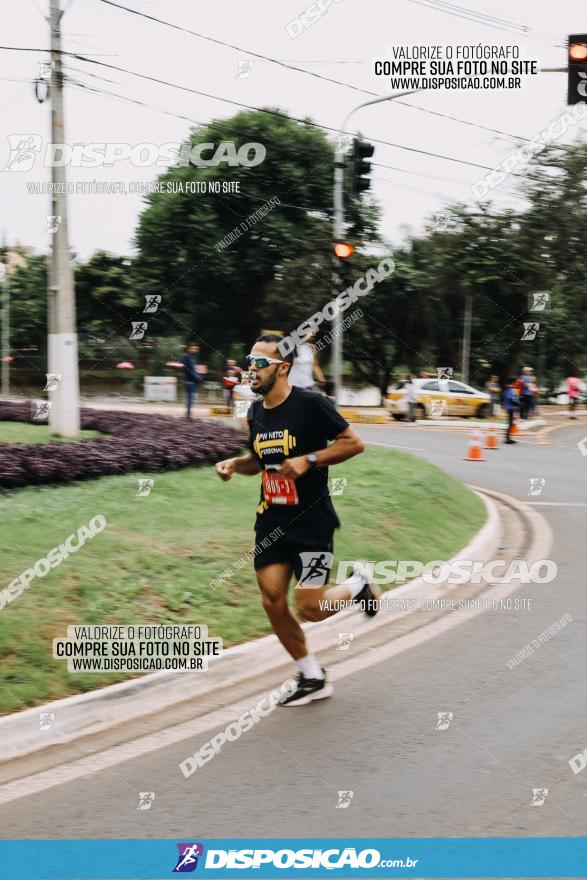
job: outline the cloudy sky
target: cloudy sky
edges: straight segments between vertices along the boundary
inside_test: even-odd
[[[386,95],[386,83],[373,77],[371,60],[386,56],[392,45],[520,45],[522,57],[538,59],[541,67],[560,67],[566,63],[565,41],[569,33],[587,32],[587,10],[580,0],[376,0],[341,0],[331,3],[318,21],[291,39],[285,26],[311,5],[307,0],[252,0],[248,3],[226,0],[214,4],[181,0],[115,0],[145,15],[135,15],[100,0],[63,0],[63,48],[101,63],[67,59],[68,76],[78,83],[67,86],[65,96],[67,142],[74,144],[112,142],[131,144],[181,142],[191,126],[184,117],[202,122],[231,116],[239,109],[229,100],[254,107],[273,107],[337,130],[350,110],[373,95]],[[566,74],[549,73],[527,79],[523,91],[431,91],[357,111],[349,129],[386,143],[376,145],[373,193],[383,209],[383,232],[395,242],[458,199],[473,204],[470,186],[486,172],[474,165],[493,167],[522,145],[515,137],[532,138],[566,110]],[[134,230],[143,204],[140,194],[80,194],[69,196],[71,246],[84,259],[99,248],[130,255]],[[0,50],[0,169],[9,161],[9,136],[34,134],[48,140],[49,104],[36,102],[32,84],[47,53]],[[50,244],[46,226],[50,197],[27,191],[31,182],[49,181],[50,170],[36,163],[31,171],[0,171],[0,228],[10,245],[18,241],[44,253]],[[48,48],[48,0],[2,0],[2,46],[38,49]],[[134,167],[127,161],[112,168],[68,169],[69,181],[151,181],[163,169]],[[522,207],[511,179],[494,192],[495,203],[503,207]],[[102,66],[108,64],[207,94],[194,94]],[[568,143],[585,132],[585,120],[568,131],[561,140]],[[147,14],[198,33],[200,37],[144,18]],[[298,71],[252,56],[251,52],[293,65]],[[248,76],[239,76],[239,63],[253,61]],[[338,84],[308,74],[314,72]]]

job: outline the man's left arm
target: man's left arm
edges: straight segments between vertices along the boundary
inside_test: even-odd
[[[323,449],[314,451],[316,458],[315,467],[326,467],[343,462],[363,452],[365,446],[363,441],[351,426],[347,426],[334,440],[331,445]],[[313,466],[305,455],[286,459],[279,468],[279,473],[284,476],[296,479],[308,472]]]

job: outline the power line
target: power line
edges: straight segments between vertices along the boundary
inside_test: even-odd
[[[30,0],[30,1],[36,10],[42,18],[46,21],[48,21],[48,19],[42,11],[38,6],[35,0]]]
[[[224,47],[230,48],[287,68],[296,72],[312,76],[337,85],[346,87],[373,97],[382,97],[377,93],[357,87],[352,84],[340,81],[294,66],[293,62],[285,62],[218,39],[169,22],[146,13],[135,10],[109,0],[100,0],[105,4],[131,13],[163,25],[189,34]],[[404,101],[397,101],[398,104],[423,112],[493,133],[528,141],[529,139],[491,128],[436,111],[414,105]],[[371,63],[369,62],[331,62],[335,63]],[[297,62],[301,63],[330,63],[328,62]]]
[[[102,96],[115,98],[145,107],[170,116],[199,124],[206,125],[204,121],[181,115],[155,107],[139,100],[116,94],[100,88],[94,88],[70,77],[66,77],[64,81],[73,87],[87,90]],[[466,187],[470,185],[467,181],[463,181],[452,178],[412,171],[387,164],[371,162],[372,166],[390,169],[399,172],[455,184]],[[374,180],[417,192],[436,196],[440,198],[440,194],[417,188],[381,177],[373,177]],[[502,190],[495,194],[522,199],[521,195]],[[299,155],[301,151],[285,147],[280,144],[282,150],[293,155]],[[291,207],[304,210],[313,210],[308,206],[301,206],[282,203],[285,207]],[[254,133],[241,131],[236,132],[250,136]],[[84,75],[92,75],[81,70]],[[281,180],[286,180],[286,178],[277,178]],[[441,198],[448,198],[446,194]],[[76,70],[78,68],[68,68]]]
[[[71,77],[67,76],[65,81],[73,87],[84,89],[105,97],[126,101],[169,116],[202,125],[208,124],[202,120],[171,112],[139,100],[122,95],[100,88],[94,88]],[[381,163],[371,162],[372,166],[390,169],[402,173],[458,184],[464,186],[469,186],[468,182],[458,180],[453,178],[413,171]],[[280,150],[295,156],[299,155],[302,151],[285,146],[279,141]],[[66,72],[73,70],[87,76],[104,79],[98,75],[88,73],[77,68],[68,67]],[[248,137],[255,133],[234,129],[235,133],[242,134]],[[279,142],[274,139],[266,139],[272,142]],[[373,178],[382,180],[384,178]],[[111,79],[106,82],[113,82]]]
[[[476,123],[434,110],[418,106],[405,101],[397,100],[396,103],[414,110],[450,120],[471,127],[516,140],[523,140],[530,143],[530,140],[522,136],[506,132]],[[340,85],[347,86],[371,96],[380,97],[376,93],[360,89],[354,86],[334,80],[327,80],[333,83]],[[155,21],[165,24],[170,24],[171,27],[181,30],[187,30],[148,15],[129,9],[129,11]],[[317,75],[299,68],[284,64],[282,65],[301,73],[316,76],[323,79],[329,79]],[[0,46],[0,49],[20,51],[38,51],[42,52],[46,50],[28,49],[20,49],[17,47],[6,47]],[[88,59],[74,53],[62,52],[62,54],[71,56],[79,60],[89,61],[94,59]],[[181,86],[169,83],[159,80],[152,80],[177,88],[186,88]],[[111,0],[101,0],[101,2],[107,3],[122,9],[128,9],[111,2]],[[128,72],[138,77],[143,75],[130,71],[126,71],[122,68],[113,68],[124,72]],[[215,42],[219,42],[230,47],[230,44],[225,44],[213,38],[201,37],[204,39],[209,39]],[[251,54],[257,54],[249,50],[243,49],[241,51]],[[271,61],[274,60],[264,56],[259,56]],[[215,97],[199,92],[195,92],[210,97]],[[103,56],[105,53],[91,53]],[[191,31],[186,32],[201,36]],[[229,99],[215,98],[218,100],[227,100]],[[282,62],[276,61],[275,63],[282,64]],[[248,105],[238,105],[245,107]]]
[[[79,60],[103,67],[132,75],[145,80],[216,100],[256,112],[260,112],[294,121],[317,128],[338,133],[349,134],[340,129],[316,123],[273,110],[252,106],[232,99],[224,98],[179,84],[174,83],[104,62],[91,59],[75,53],[68,53]],[[445,156],[427,151],[390,142],[367,135],[370,141],[383,144],[423,155],[426,155],[459,164],[464,164],[484,170],[492,170],[490,167],[452,157]]]
[[[340,129],[292,116],[282,112],[254,106],[194,89],[180,84],[174,83],[104,62],[75,53],[62,51],[61,54],[82,61],[138,77],[145,80],[205,97],[245,109],[263,113],[293,121],[316,128],[340,134],[351,134]],[[493,170],[491,167],[468,161],[435,153],[428,151],[375,138],[370,135],[365,135],[370,141],[410,152],[489,171]],[[42,52],[47,50],[0,46],[0,50],[29,51]]]
[[[183,32],[218,45],[238,51],[294,71],[326,81],[340,86],[344,86],[360,93],[378,97],[377,93],[365,90],[348,83],[336,80],[311,71],[304,70],[289,63],[227,42],[195,31],[190,29],[116,3],[111,0],[99,0],[105,4],[155,22],[178,31]]]
[[[208,124],[206,121],[172,112],[140,100],[99,88],[93,87],[67,76],[67,82],[80,88],[84,88],[97,94],[129,102],[166,115],[204,126]],[[452,178],[414,171],[387,164],[372,162],[373,167],[379,167],[413,175],[466,185],[468,185],[467,181],[462,181]],[[79,68],[68,66],[65,72],[74,71],[98,80],[119,85],[125,85],[117,81],[106,78],[98,74],[94,74]],[[271,138],[266,139],[271,142],[279,142],[280,149],[293,155],[298,155],[301,151],[285,147],[281,142]],[[255,132],[234,129],[234,132],[248,137],[255,136]]]
[[[443,12],[472,22],[519,35],[528,35],[531,31],[542,36],[557,40],[561,37],[531,27],[485,13],[479,10],[469,9],[442,0],[410,0],[410,2],[418,3],[439,12]],[[556,44],[557,48],[564,44]]]

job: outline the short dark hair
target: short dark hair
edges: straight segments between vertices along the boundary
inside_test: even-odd
[[[283,341],[284,337],[278,334],[274,333],[268,333],[260,336],[254,341],[258,342],[262,342],[273,343],[277,346],[281,342]],[[293,364],[294,359],[294,355],[293,351],[284,356],[280,354],[283,361],[287,362],[290,366],[290,369]]]

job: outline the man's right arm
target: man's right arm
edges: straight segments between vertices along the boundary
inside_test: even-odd
[[[258,459],[250,452],[243,456],[232,458],[219,462],[215,465],[216,471],[220,478],[224,481],[229,480],[234,473],[245,475],[253,475],[258,474],[261,470]]]
[[[261,468],[257,458],[250,452],[245,455],[234,459],[235,465],[235,472],[244,475],[255,475],[261,472]]]

